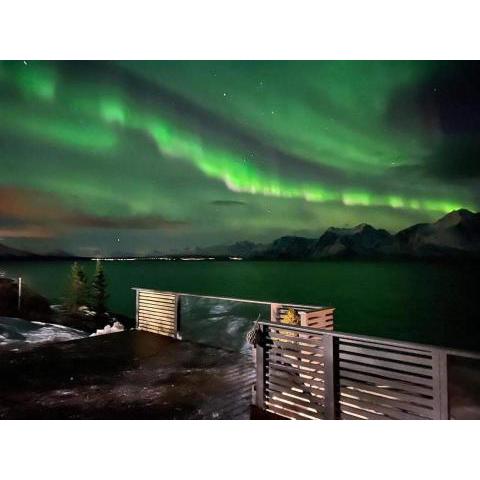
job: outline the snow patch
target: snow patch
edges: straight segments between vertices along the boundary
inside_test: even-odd
[[[108,323],[103,329],[97,329],[95,333],[94,333],[89,336],[95,336],[107,334],[116,333],[124,331],[124,327],[122,323],[115,321],[111,327]]]
[[[18,318],[8,317],[0,317],[0,344],[5,345],[12,344],[57,342],[73,340],[83,338],[87,336],[85,332],[61,325],[46,323],[35,321],[30,321]]]

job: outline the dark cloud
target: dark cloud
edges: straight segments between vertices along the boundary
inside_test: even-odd
[[[57,235],[74,229],[85,228],[146,230],[160,229],[171,230],[186,226],[188,222],[168,219],[160,215],[135,215],[113,216],[100,216],[74,209],[66,204],[65,200],[58,195],[34,189],[10,187],[0,187],[0,236],[11,237],[53,237]]]
[[[435,102],[434,92],[428,90],[435,88],[422,84],[415,84],[398,87],[390,97],[385,113],[385,123],[400,133],[411,135],[419,134],[430,139],[433,136],[439,125],[438,108]]]
[[[247,203],[242,201],[232,200],[215,200],[210,202],[212,205],[221,206],[227,206],[225,207],[232,206],[242,206],[247,205]]]
[[[480,179],[480,136],[454,136],[451,138],[445,139],[440,146],[430,157],[426,159],[426,165],[428,165],[428,171],[433,175],[446,179],[458,180],[465,179]]]
[[[445,134],[450,135],[478,134],[480,130],[480,62],[452,62],[448,68],[438,68],[429,80],[433,92],[442,129]]]
[[[66,224],[78,227],[108,228],[125,229],[174,229],[188,225],[189,222],[173,220],[169,220],[161,216],[157,215],[129,216],[117,217],[95,216],[89,214],[79,213],[74,213],[67,219]]]
[[[403,132],[412,135],[422,133],[428,141],[428,145],[432,147],[432,153],[422,159],[423,163],[417,170],[427,175],[448,180],[474,179],[480,177],[480,62],[438,62],[429,76],[416,83],[397,89],[391,97],[385,115],[387,123]]]
[[[480,90],[478,86],[480,82],[480,62],[435,62],[431,73],[425,78],[420,78],[415,82],[401,86],[394,90],[389,99],[385,113],[386,123],[400,129],[411,132],[420,127],[427,131],[439,133],[446,135],[459,135],[476,133],[480,132]]]

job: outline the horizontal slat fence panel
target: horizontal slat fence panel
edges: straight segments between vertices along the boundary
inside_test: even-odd
[[[257,385],[262,387],[256,397],[257,405],[279,416],[294,419],[416,419],[420,420],[448,418],[448,397],[445,352],[437,347],[342,333],[273,322],[259,321],[262,341],[257,348]]]
[[[390,345],[386,342],[375,341],[369,342],[344,339],[340,336],[338,340],[338,361],[340,418],[377,419],[430,419],[437,418],[433,356],[432,351],[406,347],[402,349],[397,345]]]
[[[312,328],[317,328],[329,330],[333,330],[335,308],[329,307],[325,307],[307,306],[299,304],[287,304],[271,303],[271,322],[281,323],[284,317],[285,317],[289,310],[293,308],[298,314],[304,313],[301,317],[301,326]]]
[[[178,330],[178,321],[177,317],[178,309],[178,296],[168,292],[155,292],[137,289],[137,329],[168,336],[176,337]]]
[[[292,419],[319,419],[324,418],[324,367],[322,333],[314,335],[294,332],[278,327],[272,326],[264,330],[263,354],[264,396],[264,405],[267,410],[280,416]]]
[[[335,308],[323,308],[319,310],[314,310],[306,313],[305,317],[302,323],[302,326],[313,328],[318,328],[328,330],[333,330],[334,324],[334,314]]]

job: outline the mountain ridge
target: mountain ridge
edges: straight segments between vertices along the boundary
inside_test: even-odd
[[[292,235],[285,235],[268,244],[256,244],[248,241],[238,242],[232,245],[227,245],[194,249],[194,254],[227,257],[237,255],[247,259],[298,260],[316,260],[330,258],[386,258],[397,257],[420,258],[467,257],[480,258],[480,213],[475,213],[465,209],[460,209],[449,213],[432,223],[421,223],[413,225],[393,234],[382,228],[376,228],[366,223],[362,223],[350,228],[329,227],[319,238],[311,238]],[[237,245],[246,246],[241,254]]]
[[[317,238],[289,235],[282,236],[269,243],[257,243],[246,240],[227,245],[217,245],[206,247],[197,247],[170,254],[162,255],[168,257],[188,257],[241,258],[253,260],[314,260],[348,258],[419,258],[480,258],[480,212],[475,213],[465,209],[461,209],[450,212],[432,223],[420,223],[412,225],[393,234],[384,229],[375,227],[366,223],[361,223],[353,227],[329,227]],[[30,252],[0,244],[0,259],[82,258],[60,250],[53,251],[46,255]],[[129,257],[143,258],[130,253]],[[115,257],[114,253],[108,257]]]
[[[12,247],[7,246],[3,244],[0,244],[0,258],[21,258],[38,256],[33,253],[23,250]]]

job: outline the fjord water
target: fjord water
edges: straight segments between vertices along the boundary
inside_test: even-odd
[[[111,310],[133,316],[135,308],[135,295],[131,287],[138,287],[207,295],[234,297],[258,300],[332,306],[336,308],[335,329],[339,331],[471,349],[480,350],[480,329],[478,284],[480,268],[478,264],[429,263],[415,262],[327,261],[323,262],[173,261],[138,260],[103,262],[109,283],[109,306]],[[237,337],[239,344],[243,343],[245,331],[260,313],[266,319],[268,309],[255,305],[240,305],[188,297],[183,303],[185,322],[182,327],[191,338],[200,337],[212,343],[226,332]],[[66,289],[71,262],[65,261],[0,262],[0,271],[9,276],[22,276],[24,282],[50,299],[53,303],[60,302]],[[95,268],[95,261],[82,261],[90,278]]]

